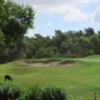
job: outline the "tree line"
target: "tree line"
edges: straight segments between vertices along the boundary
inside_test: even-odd
[[[39,34],[35,34],[34,37],[28,38],[30,37],[25,36],[26,33],[29,28],[33,28],[35,12],[31,7],[27,6],[20,5],[15,3],[8,0],[0,0],[0,63],[3,63],[11,61],[17,59],[26,58],[24,59],[38,58],[57,57],[81,57],[94,54],[100,54],[100,31],[96,32],[95,32],[93,28],[87,28],[82,31],[83,30],[75,31],[71,31],[63,32],[60,30],[55,30],[55,35],[51,37],[49,36],[47,36],[45,37]]]
[[[72,31],[62,32],[61,30],[57,30],[56,29],[55,34],[54,36],[50,38],[49,36],[45,37],[39,34],[35,34],[34,37],[28,38],[30,37],[25,36],[23,40],[23,41],[25,45],[24,54],[25,54],[25,58],[32,58],[34,57],[39,58],[56,57],[82,57],[90,55],[99,54],[100,54],[100,32],[95,32],[93,28],[86,28],[86,30],[85,28],[83,32],[82,30],[76,31]]]

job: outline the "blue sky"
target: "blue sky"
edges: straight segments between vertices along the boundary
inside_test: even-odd
[[[34,8],[36,12],[34,24],[34,29],[31,29],[29,30],[27,35],[31,37],[32,36],[34,36],[34,34],[38,33],[44,36],[48,36],[46,35],[52,36],[54,35],[54,31],[57,29],[59,29],[63,31],[74,30],[78,30],[82,29],[89,27],[93,27],[96,31],[100,30],[100,0],[12,0],[21,4],[30,5]]]

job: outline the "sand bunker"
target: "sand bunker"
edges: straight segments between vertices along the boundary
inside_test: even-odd
[[[36,60],[38,61],[33,62],[35,61],[31,61],[31,64],[28,60],[28,64],[32,65],[33,66],[50,66],[50,67],[54,66],[58,66],[67,65],[74,64],[76,62],[72,60],[60,61],[62,60],[50,60],[40,61]],[[27,64],[27,61],[26,62]]]
[[[64,65],[69,64],[74,64],[76,62],[72,60],[65,60],[67,61],[63,61],[58,64],[60,64]]]

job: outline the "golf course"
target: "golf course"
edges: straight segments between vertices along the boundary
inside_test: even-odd
[[[100,0],[58,0],[0,0],[0,100],[100,100],[100,42]]]
[[[82,58],[63,58],[41,59],[34,59],[18,60],[8,63],[4,64],[0,64],[0,84],[9,84],[14,84],[22,88],[23,88],[27,89],[33,87],[31,86],[48,87],[58,87],[64,90],[68,96],[69,100],[92,100],[93,96],[94,98],[94,93],[96,92],[97,97],[100,98],[100,77],[99,79],[100,73],[100,55],[92,55],[94,56],[90,56]],[[5,74],[11,75],[13,78],[13,83],[12,83],[9,81],[8,81],[5,83],[4,79],[4,75],[7,75]]]

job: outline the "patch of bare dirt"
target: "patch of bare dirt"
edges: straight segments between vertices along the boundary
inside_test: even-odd
[[[74,64],[76,62],[72,60],[68,60],[66,61],[61,62],[58,64],[65,65],[70,64]]]
[[[46,65],[58,65],[60,61],[52,61],[44,63]]]

